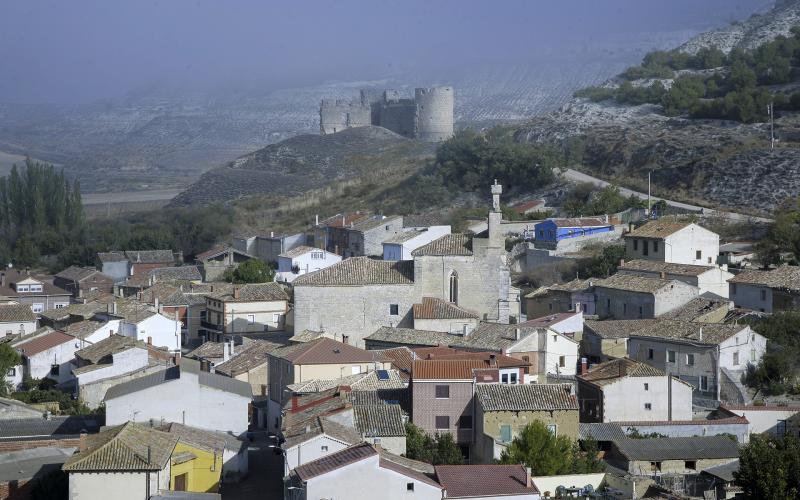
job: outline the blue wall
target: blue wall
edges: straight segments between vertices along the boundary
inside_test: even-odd
[[[555,223],[551,220],[548,220],[538,223],[534,226],[535,230],[535,239],[544,242],[557,242],[566,239],[592,234],[609,232],[613,231],[613,225],[602,226],[598,227],[557,227]]]

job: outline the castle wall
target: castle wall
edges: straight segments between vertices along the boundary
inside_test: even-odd
[[[438,142],[446,140],[453,136],[454,108],[454,92],[453,87],[447,87],[419,88],[415,89],[415,100],[417,107],[417,138],[425,141]]]
[[[379,125],[403,136],[412,138],[416,137],[417,107],[414,101],[410,99],[402,99],[395,101],[395,100],[383,102],[380,107],[380,120]]]
[[[323,135],[339,132],[348,128],[367,126],[372,124],[371,109],[369,105],[364,105],[360,102],[354,103],[342,100],[323,100],[320,107],[320,133]]]

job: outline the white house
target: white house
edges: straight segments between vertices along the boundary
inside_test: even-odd
[[[658,220],[650,221],[630,232],[624,235],[626,246],[626,255],[631,259],[642,259],[681,264],[700,265],[716,265],[719,252],[719,235],[691,222],[664,218]]]
[[[583,331],[584,317],[581,307],[573,311],[551,314],[519,323],[519,327],[534,328],[548,328],[561,334],[572,335]]]
[[[173,367],[111,387],[105,397],[107,425],[117,425],[128,421],[145,422],[152,420],[156,422],[175,422],[203,429],[230,432],[237,436],[247,431],[249,420],[249,405],[252,399],[252,390],[250,384],[232,378],[201,371],[199,361],[183,358],[179,367]]]
[[[43,328],[41,332],[16,342],[11,345],[22,356],[22,365],[15,367],[13,376],[7,376],[7,380],[17,387],[26,376],[32,378],[48,378],[58,383],[66,382],[72,378],[72,361],[75,352],[86,345],[82,340],[60,331],[54,331],[48,328]]]
[[[689,384],[648,365],[625,358],[620,358],[597,365],[578,376],[578,397],[582,422],[623,422],[692,420],[692,399],[693,387]]]
[[[275,281],[290,283],[298,276],[326,268],[342,260],[341,256],[322,249],[305,246],[300,246],[279,254],[277,259],[278,267],[275,277]]]
[[[443,236],[451,233],[451,226],[447,225],[441,226],[434,226],[414,228],[406,228],[401,232],[383,242],[383,260],[413,260],[412,253],[415,250]]]
[[[546,375],[566,375],[570,376],[576,374],[579,355],[579,342],[552,329],[546,328],[537,328],[534,333],[524,336],[520,336],[520,340],[508,346],[505,353],[513,357],[523,359],[527,357],[536,371],[525,375],[525,383],[537,381],[537,374],[540,375],[538,381],[542,382],[546,381]]]
[[[770,270],[747,270],[728,280],[730,293],[730,299],[734,301],[735,306],[769,313],[780,311],[790,311],[800,309],[800,267],[784,265]]]
[[[2,304],[0,307],[0,336],[26,335],[31,333],[37,329],[37,319],[30,306],[23,304]]]
[[[90,407],[97,406],[86,401],[81,389],[87,385],[95,382],[135,372],[147,367],[150,363],[148,351],[144,343],[133,338],[116,334],[75,352],[74,367],[72,371],[76,379],[79,394]]]
[[[680,264],[642,259],[630,261],[623,261],[617,271],[621,274],[681,281],[698,288],[700,294],[709,292],[721,297],[729,298],[728,281],[734,276],[724,268],[713,265],[696,265]]]
[[[352,427],[346,426],[325,417],[317,417],[311,425],[307,423],[301,428],[286,428],[282,433],[285,439],[282,447],[285,452],[285,459],[286,475],[292,469],[362,442],[360,434]]]
[[[289,298],[281,285],[274,282],[236,286],[207,295],[206,300],[207,317],[201,324],[204,330],[201,336],[205,336],[207,340],[221,342],[225,340],[225,335],[241,333],[263,333],[268,331],[283,330],[286,326],[287,315],[289,311]]]
[[[386,500],[398,500],[412,498],[426,500],[441,500],[443,496],[442,487],[434,480],[419,470],[408,467],[413,461],[398,457],[393,461],[389,459],[390,455],[383,453],[379,454],[371,445],[363,443],[342,450],[297,467],[290,473],[284,498],[289,499],[317,500],[326,499],[371,500],[379,498]]]

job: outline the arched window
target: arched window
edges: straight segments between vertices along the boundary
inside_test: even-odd
[[[449,277],[449,301],[454,304],[458,304],[458,276],[456,272],[452,271]]]

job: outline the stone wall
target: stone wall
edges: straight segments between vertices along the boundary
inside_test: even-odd
[[[416,137],[417,131],[417,106],[412,99],[404,99],[396,102],[384,102],[380,104],[379,112],[380,120],[377,124],[394,132],[406,137],[412,138]]]
[[[124,382],[136,379],[165,369],[165,365],[152,365],[134,372],[112,378],[105,379],[86,384],[80,386],[78,395],[82,402],[92,409],[97,408],[103,400],[109,388]]]
[[[453,136],[454,91],[452,87],[422,88],[415,89],[415,98],[418,116],[417,129],[417,139],[433,142],[438,142],[446,140]]]

